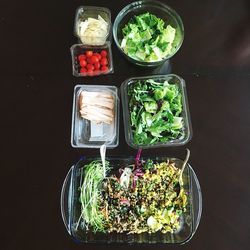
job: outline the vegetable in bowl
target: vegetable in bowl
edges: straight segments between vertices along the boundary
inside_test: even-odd
[[[160,18],[153,14],[147,12],[142,14],[134,16],[125,26],[122,30],[123,38],[121,42],[121,49],[130,57],[136,60],[147,62],[151,62],[160,61],[166,57],[172,54],[173,47],[173,43],[176,35],[176,29],[169,24],[168,25]]]

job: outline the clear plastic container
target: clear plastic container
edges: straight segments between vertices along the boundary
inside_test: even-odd
[[[74,33],[84,45],[91,45],[95,46],[104,45],[104,44],[107,40],[111,40],[111,13],[109,9],[104,7],[90,6],[80,6],[76,11],[74,27]],[[81,38],[80,34],[79,33],[79,24],[89,18],[93,18],[98,19],[99,14],[108,24],[107,31],[107,35],[104,37],[99,37],[97,32],[95,36]]]
[[[183,223],[181,227],[177,232],[164,234],[159,232],[150,234],[148,233],[135,234],[117,233],[94,233],[89,231],[87,232],[84,227],[79,226],[76,228],[81,212],[81,205],[79,201],[79,195],[80,193],[79,188],[84,178],[82,172],[83,166],[94,160],[100,160],[100,158],[82,158],[78,163],[71,167],[64,181],[61,193],[61,213],[66,228],[69,234],[78,242],[99,243],[113,243],[136,244],[146,243],[149,244],[159,243],[166,244],[184,244],[192,238],[198,227],[200,221],[202,210],[202,196],[199,182],[195,173],[191,166],[187,164],[183,174],[184,191],[188,192],[188,204],[186,212],[183,215],[181,219]],[[134,164],[135,159],[131,157],[124,158],[107,158],[114,170],[118,170],[122,166]],[[177,167],[181,168],[183,161],[175,158],[160,157],[150,158],[155,162],[162,162],[169,159],[175,162]]]
[[[100,46],[91,46],[80,44],[76,44],[74,45],[70,48],[72,60],[72,71],[73,75],[77,77],[96,76],[105,74],[109,74],[114,72],[113,66],[113,62],[111,46],[110,42],[106,42],[104,45]],[[103,50],[107,50],[107,57],[106,57],[108,62],[106,71],[102,71],[101,69],[97,71],[81,73],[80,70],[81,68],[78,56],[85,53],[87,51],[93,51],[93,53],[99,53]]]
[[[119,102],[118,91],[115,86],[93,85],[76,85],[74,89],[73,107],[72,114],[71,142],[72,147],[79,148],[100,148],[101,145],[106,144],[107,148],[114,148],[118,146],[119,142]],[[113,120],[111,124],[103,123],[98,123],[82,118],[80,114],[80,96],[82,91],[93,92],[99,92],[105,94],[110,94],[114,99],[114,116]]]
[[[159,147],[180,146],[186,144],[191,139],[192,135],[192,131],[191,120],[189,110],[186,90],[185,81],[180,77],[174,74],[169,74],[167,75],[153,75],[149,76],[139,77],[130,78],[124,81],[121,86],[121,94],[123,110],[124,126],[125,134],[125,138],[128,145],[134,148],[154,148]],[[179,138],[165,142],[156,142],[152,144],[136,144],[134,141],[130,117],[129,105],[128,86],[140,80],[146,80],[148,79],[152,79],[156,81],[163,82],[166,80],[170,83],[175,84],[179,87],[182,97],[182,105],[183,107],[181,116],[183,117],[183,136]]]
[[[133,64],[145,67],[154,67],[158,66],[162,64],[167,60],[171,58],[180,48],[183,42],[184,38],[184,28],[183,23],[179,15],[171,8],[162,2],[149,0],[145,0],[143,1],[139,1],[133,2],[124,7],[117,15],[113,25],[113,34],[114,40],[118,48],[128,61],[132,62]],[[137,60],[127,55],[122,49],[121,44],[123,37],[122,30],[127,23],[135,16],[146,13],[147,12],[153,14],[160,18],[164,21],[167,26],[169,23],[172,27],[176,29],[176,33],[175,38],[173,42],[173,46],[169,54],[165,57],[158,61],[148,62]]]

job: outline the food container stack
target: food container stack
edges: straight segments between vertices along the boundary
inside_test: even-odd
[[[73,75],[78,77],[85,76],[96,76],[106,74],[113,73],[113,63],[110,39],[111,39],[111,14],[109,9],[107,8],[91,6],[80,6],[76,11],[75,21],[74,26],[74,33],[77,37],[79,43],[72,46],[71,49],[72,63],[72,67]]]

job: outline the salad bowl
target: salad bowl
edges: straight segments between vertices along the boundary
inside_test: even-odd
[[[147,67],[155,67],[161,65],[173,56],[181,47],[184,37],[184,28],[183,23],[179,15],[171,8],[165,4],[157,1],[147,0],[133,2],[123,8],[116,17],[113,27],[113,35],[115,43],[122,54],[131,62],[136,65]],[[161,26],[163,29],[162,23],[164,23],[164,29],[163,33],[167,35],[156,37],[154,42],[154,34],[163,31],[153,28]],[[126,44],[124,37],[124,31],[129,28],[130,30],[126,36],[132,39],[128,39]],[[148,44],[144,46],[145,40],[149,37]],[[135,25],[130,23],[132,19],[135,19]],[[138,23],[145,25],[142,28]],[[174,39],[170,38],[173,34],[174,31]],[[159,41],[164,38],[164,43]],[[149,34],[148,30],[153,31]],[[153,22],[155,26],[152,28]],[[145,54],[147,55],[145,59]]]

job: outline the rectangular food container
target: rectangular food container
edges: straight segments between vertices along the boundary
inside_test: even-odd
[[[74,32],[75,36],[77,36],[81,42],[82,43],[86,45],[92,45],[96,46],[103,45],[107,41],[111,41],[111,13],[109,9],[104,7],[92,6],[80,6],[76,11],[75,17],[74,28]],[[108,24],[107,31],[107,35],[104,37],[100,37],[97,32],[94,40],[96,41],[93,41],[92,37],[86,37],[86,42],[85,40],[81,40],[79,32],[79,24],[89,18],[93,18],[97,19],[99,14]]]
[[[72,116],[71,141],[72,147],[79,148],[100,148],[101,145],[106,144],[107,148],[114,148],[118,146],[119,142],[119,102],[118,91],[115,86],[93,85],[76,85],[74,89],[73,105]],[[104,124],[106,123],[97,124],[85,119],[80,116],[80,108],[79,101],[80,95],[82,91],[93,92],[98,92],[111,94],[114,98],[114,118],[112,124]]]
[[[194,234],[199,224],[202,210],[202,199],[200,187],[198,180],[191,166],[188,163],[183,173],[183,186],[188,195],[188,203],[186,211],[181,217],[182,223],[181,227],[177,232],[164,234],[158,232],[149,234],[149,233],[134,234],[118,233],[95,233],[88,231],[79,224],[79,219],[81,212],[81,205],[79,201],[80,190],[79,189],[84,178],[83,171],[84,166],[94,160],[100,160],[100,158],[81,158],[78,163],[71,167],[66,177],[62,188],[61,197],[61,212],[64,223],[69,234],[78,242],[93,243],[113,243],[136,244],[138,243],[143,244],[152,244],[156,243],[171,244],[183,244],[189,241]],[[127,166],[135,163],[135,159],[131,157],[127,157],[125,158],[107,158],[114,171],[118,170],[121,167]],[[152,160],[160,163],[164,161],[170,160],[174,162],[178,168],[181,168],[183,161],[177,158],[157,157],[151,158]],[[147,158],[141,159],[146,160]]]
[[[182,78],[177,75],[173,74],[169,74],[167,75],[155,75],[139,77],[130,78],[124,81],[121,87],[121,94],[123,110],[124,126],[125,134],[125,138],[128,145],[134,148],[155,148],[160,147],[179,146],[183,145],[189,142],[192,136],[192,132],[191,121],[188,104],[186,89],[185,82]],[[179,89],[181,94],[182,106],[182,110],[181,115],[183,118],[183,136],[179,138],[165,142],[158,142],[150,144],[135,144],[134,138],[132,130],[131,119],[131,114],[129,110],[129,101],[130,101],[128,93],[128,87],[138,81],[145,80],[149,80],[147,79],[151,79],[161,83],[168,81],[169,83],[177,85]]]
[[[71,45],[73,46],[70,48],[72,61],[72,74],[77,77],[96,76],[105,74],[109,74],[114,72],[113,66],[113,62],[111,46],[110,42],[106,42],[104,45],[100,46],[92,46],[80,44]],[[107,66],[107,70],[104,71],[100,69],[100,70],[95,71],[82,73],[81,70],[81,66],[78,58],[79,56],[87,51],[94,51],[94,53],[99,53],[103,50],[107,50],[107,57],[106,57],[108,62]]]

